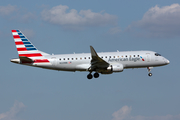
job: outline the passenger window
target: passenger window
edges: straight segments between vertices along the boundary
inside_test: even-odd
[[[86,59],[86,57],[83,58]]]
[[[115,56],[114,57],[115,59]]]
[[[139,55],[138,56],[139,58]]]
[[[131,55],[130,56],[131,58]]]
[[[69,58],[68,59],[69,61]]]
[[[117,56],[118,58],[120,57],[118,56]]]
[[[65,61],[65,58],[64,59]]]
[[[80,58],[81,60],[83,59],[81,58]]]
[[[61,57],[59,60],[61,61]]]
[[[75,59],[78,60],[78,58]]]
[[[121,56],[122,58],[124,57],[122,56]]]
[[[73,58],[72,59],[73,61]]]
[[[90,60],[90,57],[89,58]]]
[[[111,58],[111,56],[108,57]]]
[[[135,55],[134,56],[135,58]]]
[[[104,57],[107,58],[107,57],[108,56]]]
[[[127,58],[127,55],[126,56]]]

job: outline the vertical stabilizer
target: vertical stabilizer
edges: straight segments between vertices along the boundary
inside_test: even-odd
[[[37,63],[42,63],[48,65],[45,63],[50,63],[48,59],[45,56],[50,54],[48,54],[38,50],[28,39],[20,30],[12,30],[12,32],[15,43],[18,53],[19,57],[19,59],[12,59],[11,62],[17,63],[21,63],[32,64],[36,63],[37,66]]]
[[[29,58],[36,57],[41,57],[45,55],[49,55],[49,54],[39,51],[28,39],[20,30],[12,30],[12,32],[15,43],[18,53],[19,57],[23,56],[26,57],[31,57]]]

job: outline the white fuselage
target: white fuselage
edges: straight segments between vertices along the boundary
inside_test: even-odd
[[[162,66],[168,64],[169,62],[167,59],[162,56],[155,56],[155,52],[149,51],[129,51],[127,52],[108,52],[98,53],[99,57],[100,57],[107,62],[111,64],[122,64],[124,68],[124,69],[129,68],[134,68],[151,67]],[[39,63],[34,63],[30,65],[34,66],[41,67],[49,69],[59,70],[66,71],[87,71],[88,69],[91,65],[91,54],[89,53],[83,53],[81,54],[68,54],[54,55],[50,55],[44,56],[45,58],[49,60],[51,64]]]

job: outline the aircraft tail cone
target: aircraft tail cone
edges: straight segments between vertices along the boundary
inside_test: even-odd
[[[18,59],[11,59],[10,61],[14,63],[20,63],[20,59],[16,58]]]

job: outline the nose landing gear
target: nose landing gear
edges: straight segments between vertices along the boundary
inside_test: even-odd
[[[149,74],[147,75],[151,77],[152,75],[152,73],[147,73]]]
[[[149,74],[148,72],[148,76],[150,76],[151,78],[152,74],[151,72],[150,72],[153,67],[147,67]]]

